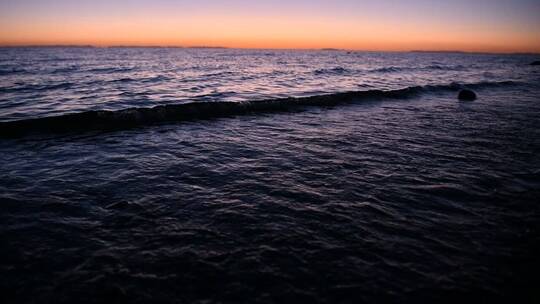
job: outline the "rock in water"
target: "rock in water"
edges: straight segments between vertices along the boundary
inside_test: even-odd
[[[535,61],[533,62],[529,65],[535,66],[539,66],[540,65],[540,61]]]
[[[459,100],[468,101],[473,101],[477,99],[477,96],[475,92],[471,90],[465,89],[464,89],[460,91],[458,97]]]

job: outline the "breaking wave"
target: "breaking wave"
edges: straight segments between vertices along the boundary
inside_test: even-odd
[[[380,90],[352,91],[304,97],[293,97],[243,102],[220,101],[212,102],[196,102],[168,105],[162,105],[149,108],[131,108],[114,111],[100,110],[66,114],[57,116],[4,122],[0,122],[0,137],[17,137],[31,133],[53,133],[94,130],[114,130],[166,122],[199,120],[246,114],[289,111],[308,106],[331,106],[367,100],[392,99],[406,99],[425,93],[445,91],[456,91],[463,88],[475,89],[517,85],[520,83],[510,81],[502,82],[483,82],[468,84],[453,83],[445,85],[438,85],[416,86],[395,90]]]

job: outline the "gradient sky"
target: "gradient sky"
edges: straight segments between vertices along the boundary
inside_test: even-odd
[[[160,45],[191,46],[195,45],[258,48],[338,48],[372,50],[450,50],[512,52],[540,52],[540,0],[453,0],[449,1],[410,0],[406,1],[386,0],[287,0],[250,0],[118,0],[0,0],[0,45],[57,44],[128,45]]]

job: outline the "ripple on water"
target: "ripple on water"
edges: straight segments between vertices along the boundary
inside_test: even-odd
[[[65,134],[50,138],[3,139],[0,146],[0,190],[1,196],[0,233],[3,243],[0,284],[6,295],[21,302],[84,299],[93,302],[113,299],[135,301],[187,301],[232,302],[249,300],[255,302],[297,301],[326,302],[415,300],[420,301],[451,301],[464,298],[497,299],[525,298],[534,290],[528,278],[537,264],[539,210],[537,204],[540,166],[535,151],[540,151],[540,110],[536,94],[506,87],[478,87],[480,100],[465,106],[456,102],[454,94],[442,90],[406,100],[386,99],[322,108],[307,108],[294,112],[257,114],[107,132]]]

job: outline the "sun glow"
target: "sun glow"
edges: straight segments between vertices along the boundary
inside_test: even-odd
[[[32,1],[26,0],[27,6],[4,3],[0,14],[0,45],[35,45],[78,44],[102,46],[121,45],[156,46],[215,46],[249,48],[336,48],[370,50],[453,50],[507,52],[540,52],[540,22],[524,19],[517,22],[513,19],[496,21],[494,17],[469,18],[465,17],[449,22],[455,15],[442,12],[434,5],[433,12],[420,10],[412,13],[406,11],[399,14],[399,9],[391,6],[380,13],[371,1],[365,1],[364,5],[347,1],[336,1],[335,8],[319,1],[308,7],[296,6],[278,10],[274,7],[265,10],[259,4],[248,8],[239,6],[244,1],[232,1],[231,7],[226,8],[204,0],[201,5],[194,7],[162,0],[146,7],[137,1],[131,1],[122,9],[107,6],[99,1],[99,5],[88,7],[88,2],[79,8],[74,4],[67,5],[64,1],[57,1],[56,5],[40,7]],[[343,10],[345,6],[355,7],[356,11]]]

